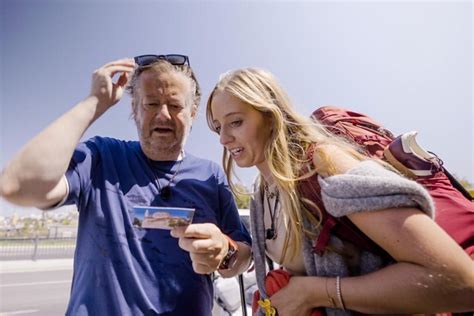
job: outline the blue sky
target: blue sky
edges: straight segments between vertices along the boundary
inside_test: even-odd
[[[304,1],[102,1],[0,0],[1,99],[0,122],[0,167],[4,166],[24,143],[88,94],[92,71],[110,60],[149,53],[178,53],[187,54],[202,86],[203,94],[199,116],[186,147],[193,154],[220,162],[222,151],[216,135],[210,132],[205,121],[205,102],[220,73],[235,68],[251,66],[265,68],[273,72],[284,86],[300,112],[309,115],[316,106],[327,104],[339,105],[370,115],[397,134],[412,130],[419,131],[419,142],[426,148],[438,154],[453,173],[474,182],[472,47],[472,1],[429,2],[393,1]],[[126,139],[136,139],[136,129],[129,117],[131,100],[127,96],[90,128],[84,137],[103,135]],[[249,185],[256,173],[255,169],[238,170],[244,184]],[[2,213],[13,209],[3,202]]]

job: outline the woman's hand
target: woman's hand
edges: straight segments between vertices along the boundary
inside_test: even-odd
[[[317,302],[313,299],[316,293],[315,288],[319,283],[320,278],[312,277],[306,277],[293,276],[290,279],[288,284],[270,297],[271,305],[276,308],[279,316],[290,316],[299,315],[304,316],[311,315],[313,308],[317,307]],[[323,287],[323,295],[325,294]]]

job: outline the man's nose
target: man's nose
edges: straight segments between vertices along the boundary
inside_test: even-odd
[[[157,114],[155,115],[159,118],[166,119],[171,119],[171,116],[169,112],[168,105],[164,104],[162,104],[159,108]]]

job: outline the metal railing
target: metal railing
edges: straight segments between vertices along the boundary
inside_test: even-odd
[[[57,226],[52,226],[48,228],[48,232],[44,236],[30,237],[0,237],[0,261],[13,260],[27,260],[50,259],[73,258],[76,244],[76,235],[77,227],[73,228],[69,227],[66,228]],[[240,216],[245,226],[249,229],[249,209],[239,209]],[[62,237],[66,232],[70,237]]]
[[[49,259],[72,258],[74,254],[76,242],[76,238],[73,237],[69,238],[51,238],[37,237],[35,238],[4,238],[0,239],[0,260],[4,261],[9,260],[26,260]]]

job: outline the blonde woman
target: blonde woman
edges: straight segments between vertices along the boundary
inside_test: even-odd
[[[396,174],[381,162],[369,159],[354,146],[330,134],[321,126],[296,112],[286,94],[270,72],[257,69],[241,69],[224,74],[213,90],[207,103],[207,118],[210,128],[219,134],[221,143],[224,147],[223,162],[225,171],[232,186],[231,176],[235,164],[241,168],[256,166],[260,173],[251,205],[251,217],[253,240],[253,251],[259,288],[262,299],[268,298],[264,285],[266,255],[279,264],[293,276],[285,287],[269,298],[273,309],[281,316],[309,315],[313,308],[324,307],[328,315],[349,315],[353,312],[372,314],[462,311],[474,309],[474,264],[458,245],[432,220],[434,208],[430,197],[421,186]],[[321,256],[312,252],[312,242],[320,230],[318,216],[303,206],[311,204],[299,195],[298,182],[319,173],[320,194],[326,211],[337,217],[346,216],[363,232],[385,250],[395,261],[387,265],[376,255],[362,251],[346,240],[332,236],[327,250]]]

